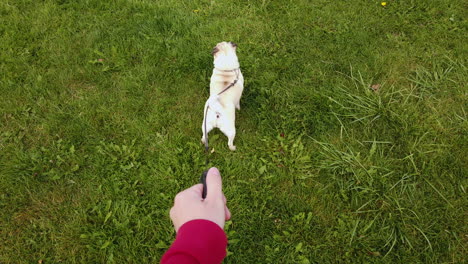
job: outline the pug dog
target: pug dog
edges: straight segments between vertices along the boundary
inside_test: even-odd
[[[231,42],[221,42],[216,45],[212,52],[214,59],[214,67],[210,82],[210,98],[205,102],[204,115],[202,126],[202,136],[201,140],[208,151],[208,133],[214,128],[218,128],[227,136],[229,149],[233,151],[237,149],[233,142],[236,134],[235,121],[235,109],[240,110],[240,100],[244,86],[244,79],[240,69],[240,65],[236,53],[237,44]]]

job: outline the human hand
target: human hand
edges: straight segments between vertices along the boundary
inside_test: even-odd
[[[201,219],[209,220],[219,225],[223,230],[225,221],[230,219],[231,214],[226,205],[226,199],[222,191],[222,182],[219,170],[214,167],[209,169],[206,179],[207,189],[207,194],[205,199],[202,199],[203,184],[197,184],[177,194],[174,200],[174,205],[170,211],[170,217],[177,233],[182,225],[192,220]]]

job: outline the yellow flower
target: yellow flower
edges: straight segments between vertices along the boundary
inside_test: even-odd
[[[387,2],[381,2],[382,7],[383,6],[386,6],[387,4]]]
[[[196,9],[192,11],[195,13],[197,13],[201,10]]]

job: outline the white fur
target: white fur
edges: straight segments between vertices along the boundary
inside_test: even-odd
[[[231,42],[221,42],[216,45],[215,49],[218,51],[214,53],[214,67],[210,82],[210,96],[205,104],[204,113],[204,117],[202,125],[202,131],[203,133],[201,141],[205,144],[205,136],[214,128],[219,128],[228,138],[228,145],[230,150],[234,151],[237,147],[233,144],[236,133],[235,122],[235,109],[240,110],[240,100],[243,90],[244,80],[239,68],[239,64],[236,53],[236,47]],[[235,85],[231,87],[223,93],[219,95],[218,94],[237,79],[238,79]],[[205,132],[205,121],[206,123],[206,135]],[[236,69],[235,72],[230,70]]]

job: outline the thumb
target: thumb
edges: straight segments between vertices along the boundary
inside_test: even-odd
[[[222,199],[222,181],[220,173],[218,169],[214,167],[213,167],[211,168],[210,168],[207,174],[206,180],[207,188],[207,195],[205,200],[211,200]]]

